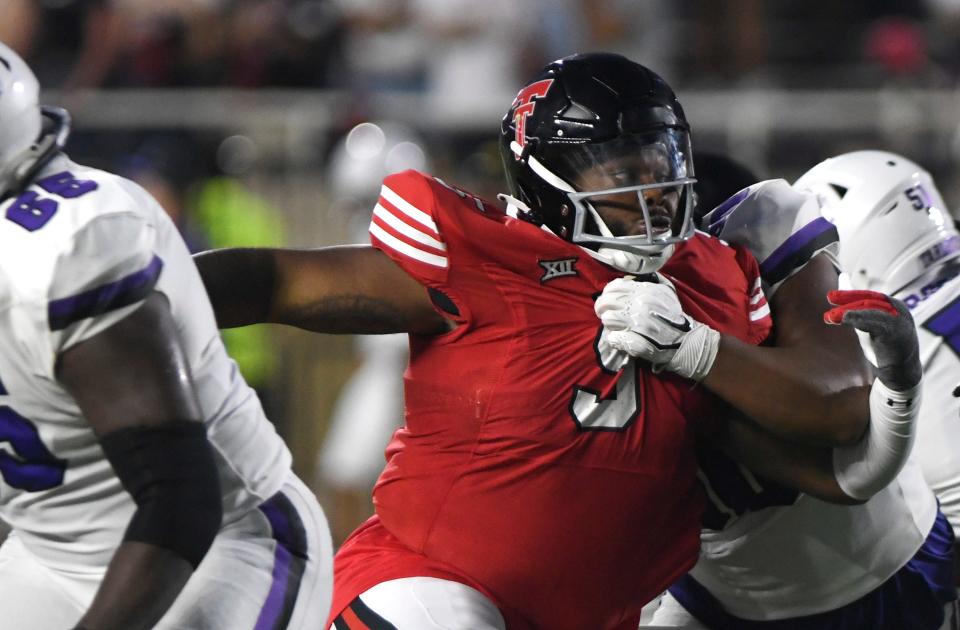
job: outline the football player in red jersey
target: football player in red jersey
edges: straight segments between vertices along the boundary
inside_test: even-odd
[[[424,174],[408,171],[386,177],[370,228],[372,245],[308,250],[221,250],[196,257],[222,327],[272,321],[328,333],[410,332],[411,358],[405,377],[406,421],[387,449],[387,463],[374,492],[376,515],[357,530],[338,552],[331,624],[337,628],[636,628],[641,607],[696,561],[703,496],[696,478],[694,432],[711,430],[724,412],[708,392],[673,374],[655,374],[611,346],[594,310],[594,298],[613,280],[627,276],[673,287],[686,314],[723,335],[716,360],[746,360],[745,375],[762,378],[749,350],[769,336],[771,323],[755,260],[745,251],[693,231],[692,167],[688,124],[673,91],[655,73],[618,55],[588,53],[553,62],[518,95],[502,123],[502,150],[511,190],[506,211]],[[870,384],[854,334],[847,328],[825,329],[819,309],[816,330],[802,319],[825,303],[823,282],[812,284],[817,298],[784,318],[826,338],[783,354],[781,360],[801,362],[819,346],[847,348],[816,376],[835,374],[845,396],[865,400]],[[866,407],[850,404],[833,413],[834,427],[810,430],[827,441],[854,441],[868,421]],[[822,399],[821,383],[800,387],[808,375],[783,369],[766,378],[769,386]],[[817,279],[824,269],[811,263],[793,277]],[[821,493],[844,499],[828,473]],[[745,412],[772,414],[763,404],[751,401]]]

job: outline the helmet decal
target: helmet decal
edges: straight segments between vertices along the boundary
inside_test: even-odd
[[[945,258],[960,251],[960,235],[953,234],[934,244],[930,247],[919,254],[919,260],[924,269],[928,268],[933,265],[941,261]]]
[[[514,108],[513,119],[515,126],[515,140],[521,150],[525,145],[525,119],[532,114],[536,106],[536,100],[544,97],[555,79],[544,79],[531,84],[521,90],[514,101],[512,107]],[[514,152],[514,159],[521,160],[521,154]]]
[[[917,184],[905,190],[904,195],[908,198],[914,210],[925,210],[935,206],[935,202],[929,192],[924,188],[922,184]]]

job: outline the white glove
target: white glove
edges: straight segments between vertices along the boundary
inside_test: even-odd
[[[608,332],[607,341],[615,349],[651,362],[654,372],[666,370],[694,380],[702,380],[710,371],[719,347],[720,333],[686,315],[683,311],[674,287],[666,278],[658,274],[658,283],[638,281],[628,278],[619,278],[608,283],[595,303],[595,311]]]

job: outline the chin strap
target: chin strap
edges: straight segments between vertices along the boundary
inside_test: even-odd
[[[662,250],[653,254],[643,254],[610,247],[599,247],[596,252],[584,247],[584,248],[592,257],[616,269],[632,274],[643,275],[657,272],[671,256],[675,246],[671,244]]]
[[[52,125],[48,130],[44,131],[38,140],[14,160],[17,165],[13,170],[10,187],[0,195],[0,201],[20,192],[49,161],[65,147],[71,131],[71,116],[67,110],[57,107],[41,106],[41,114],[51,121]]]

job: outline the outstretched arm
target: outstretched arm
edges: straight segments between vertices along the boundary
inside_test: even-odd
[[[79,625],[97,630],[134,630],[151,628],[171,605],[212,542],[220,526],[222,511],[217,473],[188,368],[165,296],[154,292],[136,311],[99,333],[61,352],[56,365],[56,377],[70,393],[96,434],[120,481],[138,505],[97,593]]]
[[[221,328],[268,322],[286,324],[323,333],[382,333],[405,332],[435,334],[448,331],[453,324],[435,311],[427,290],[382,252],[370,246],[338,246],[318,249],[226,249],[203,252],[194,256]]]
[[[751,471],[763,477],[799,490],[809,495],[828,502],[843,504],[857,504],[863,501],[847,494],[837,481],[833,466],[833,449],[826,447],[803,445],[780,439],[759,427],[746,417],[739,416],[724,423],[722,432],[713,438],[715,446]]]

